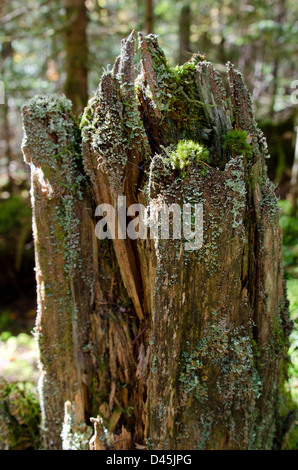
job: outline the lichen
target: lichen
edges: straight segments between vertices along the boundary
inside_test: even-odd
[[[66,401],[65,408],[65,413],[64,420],[61,433],[62,445],[62,450],[89,450],[89,442],[92,435],[93,431],[91,426],[87,426],[85,423],[75,424],[73,417],[73,412],[70,403]]]
[[[227,195],[228,202],[232,202],[233,228],[242,230],[244,237],[244,231],[243,222],[246,204],[247,191],[244,176],[244,166],[242,158],[236,157],[228,162],[226,166],[226,170],[230,172],[231,177],[226,179],[225,183],[225,187],[233,193]]]
[[[167,122],[165,132],[169,134],[168,138],[173,141],[178,130],[181,134],[181,138],[191,138],[197,141],[202,134],[202,129],[206,126],[207,122],[205,114],[204,104],[200,99],[195,79],[197,62],[205,60],[203,56],[198,55],[184,65],[173,68],[170,67],[164,54],[158,44],[156,36],[150,35],[141,40],[141,52],[143,47],[142,40],[150,52],[152,60],[152,65],[156,80],[156,91],[146,82],[144,87],[145,97],[153,108],[159,111],[161,122]],[[142,87],[138,87],[136,92],[140,95],[143,91]],[[143,96],[138,100],[142,102]]]
[[[65,264],[64,268],[67,275],[73,276],[79,256],[79,233],[80,221],[76,214],[77,200],[82,200],[87,181],[82,169],[81,142],[76,123],[70,113],[72,104],[64,95],[56,95],[42,96],[38,95],[27,102],[23,108],[23,115],[25,130],[25,136],[23,142],[23,150],[28,162],[33,164],[33,169],[41,174],[42,179],[41,183],[46,185],[49,200],[55,200],[59,195],[59,202],[57,201],[54,220],[50,220],[51,228],[52,245],[64,254]]]

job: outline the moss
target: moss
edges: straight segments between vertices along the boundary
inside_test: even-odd
[[[171,153],[170,159],[174,168],[182,170],[192,162],[195,163],[209,163],[209,153],[205,146],[202,145],[191,140],[182,140],[178,142],[175,151]]]
[[[297,420],[294,424],[286,434],[283,439],[282,445],[282,449],[285,450],[298,450],[298,423]]]
[[[235,157],[239,155],[242,155],[248,159],[250,159],[253,155],[252,148],[248,142],[248,136],[247,132],[239,129],[231,129],[224,137],[224,143],[223,148],[231,153],[231,157]]]
[[[259,368],[263,367],[263,365],[260,361],[259,359],[261,356],[261,354],[257,343],[253,338],[251,341],[253,352],[255,368],[256,366],[259,370]]]
[[[40,422],[40,408],[38,398],[30,383],[9,383],[1,379],[0,386],[0,449],[5,450],[15,450],[38,449],[40,444],[39,426]]]
[[[194,64],[187,64],[183,66],[175,69],[168,69],[167,74],[167,79],[160,81],[160,88],[159,97],[162,102],[160,110],[163,111],[163,119],[168,118],[172,119],[175,123],[176,127],[186,136],[198,136],[201,130],[207,123],[205,119],[204,107],[204,103],[200,101],[195,85],[194,75],[196,72]]]
[[[288,385],[286,381],[287,377],[287,373],[285,363],[281,361],[279,365],[280,376],[279,385],[279,393],[277,406],[278,418],[277,427],[275,435],[275,444],[274,448],[278,450],[282,449],[285,450],[298,450],[298,424],[297,420],[298,414],[298,409],[297,405],[288,389]]]
[[[273,325],[273,332],[272,330],[273,337],[275,341],[275,345],[277,352],[283,351],[285,347],[286,347],[289,345],[287,344],[288,342],[286,338],[285,340],[285,336],[281,325],[279,327],[278,325],[276,321],[275,321]]]
[[[183,138],[191,138],[197,140],[202,133],[202,128],[207,127],[207,121],[205,113],[205,105],[200,99],[195,77],[197,72],[196,65],[199,61],[204,60],[203,56],[198,55],[184,65],[173,68],[170,67],[163,52],[159,46],[155,36],[151,35],[144,38],[151,55],[153,68],[157,82],[157,91],[151,90],[147,83],[145,95],[153,108],[158,108],[161,113],[161,122],[166,122],[164,130],[164,136],[165,140],[176,141],[177,129]],[[141,88],[136,91],[141,95],[142,93]]]

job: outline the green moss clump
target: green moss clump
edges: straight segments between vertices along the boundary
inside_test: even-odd
[[[201,163],[199,162],[208,163],[209,161],[209,153],[207,149],[202,145],[191,140],[182,140],[178,142],[175,152],[174,150],[171,155],[171,161],[174,168],[182,170],[192,162],[195,163]]]
[[[170,69],[177,84],[182,86],[186,76],[189,75],[189,72],[195,72],[196,70],[195,63],[191,62],[189,62],[183,65],[178,65],[171,69]]]
[[[247,132],[239,129],[231,129],[224,137],[224,143],[223,148],[231,152],[231,157],[235,157],[238,155],[242,155],[248,159],[250,159],[253,155],[251,145],[247,142],[248,136]]]
[[[37,394],[30,383],[9,383],[2,379],[0,381],[0,450],[17,450],[38,449],[40,445],[40,433],[39,429],[40,421],[40,408]]]
[[[152,65],[156,79],[157,90],[156,92],[147,86],[145,92],[146,97],[153,106],[159,109],[161,122],[166,122],[164,129],[164,141],[173,141],[178,129],[182,137],[196,139],[201,136],[203,128],[208,127],[208,120],[206,114],[205,105],[201,100],[199,90],[196,84],[195,77],[197,73],[196,64],[206,58],[198,54],[190,61],[183,65],[174,67],[170,67],[164,54],[158,44],[156,36],[151,35],[150,37],[144,38],[152,58]],[[140,91],[137,92],[141,95]]]

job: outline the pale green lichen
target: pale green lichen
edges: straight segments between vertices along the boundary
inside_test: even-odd
[[[25,128],[25,137],[23,143],[24,152],[31,157],[33,165],[41,171],[48,190],[48,199],[54,199],[59,196],[56,206],[56,211],[50,227],[52,245],[63,254],[65,261],[65,271],[67,275],[73,276],[79,257],[79,233],[80,221],[76,215],[77,200],[82,200],[86,183],[86,177],[82,171],[81,140],[77,126],[71,114],[72,103],[63,95],[38,96],[38,95],[27,102],[23,108],[23,116]]]
[[[150,150],[145,131],[141,118],[134,89],[134,83],[125,83],[121,73],[115,73],[114,69],[110,72],[104,72],[100,84],[85,110],[80,124],[82,135],[85,171],[96,186],[96,169],[100,168],[107,174],[112,190],[118,193],[123,187],[127,165],[138,165],[133,161],[139,153],[145,161],[150,155]],[[111,92],[113,99],[109,96]]]
[[[192,398],[197,400],[198,404],[209,409],[208,404],[214,395],[214,389],[210,390],[210,381],[214,384],[213,379],[217,377],[215,385],[217,389],[219,397],[227,397],[219,401],[221,412],[220,422],[216,419],[209,419],[207,429],[198,428],[199,443],[197,448],[203,448],[210,435],[211,431],[215,432],[214,426],[223,425],[225,429],[230,429],[231,437],[235,426],[234,413],[242,409],[245,414],[245,425],[241,433],[241,439],[247,442],[248,448],[254,448],[260,429],[254,425],[258,416],[257,404],[262,390],[262,382],[255,364],[252,338],[248,335],[247,326],[242,325],[232,329],[223,315],[213,311],[211,315],[211,319],[204,328],[202,336],[197,346],[190,351],[184,351],[181,358],[180,391],[187,399]],[[206,415],[201,413],[200,417],[204,420],[208,417],[209,410]],[[246,410],[248,400],[250,404],[250,409]],[[188,348],[191,343],[187,342]]]
[[[231,177],[225,180],[225,186],[226,188],[232,191],[233,194],[227,195],[228,200],[232,202],[233,225],[232,225],[234,229],[240,228],[243,232],[243,220],[245,212],[247,192],[246,187],[244,176],[244,165],[242,159],[238,157],[229,161],[225,169],[231,173]]]
[[[89,442],[92,436],[93,431],[91,427],[83,423],[79,426],[74,424],[72,416],[70,413],[65,413],[64,422],[62,428],[61,436],[62,442],[62,450],[89,450]]]

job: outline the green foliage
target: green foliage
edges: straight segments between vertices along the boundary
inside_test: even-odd
[[[15,281],[23,266],[30,260],[33,266],[33,249],[29,251],[25,249],[25,245],[32,239],[32,232],[31,209],[29,199],[18,196],[12,196],[7,199],[0,199],[0,254],[2,258],[2,263],[10,265],[9,273],[3,271],[0,275],[0,283],[5,294],[12,288],[8,281],[15,276]],[[5,320],[3,317],[0,321],[5,328]]]
[[[282,449],[285,450],[298,450],[298,427],[297,425],[293,425],[290,430],[288,434],[286,436],[283,443]]]
[[[4,335],[6,334],[4,333],[10,334],[9,331],[3,331],[4,330],[8,330],[12,328],[13,326],[13,318],[11,318],[11,313],[9,309],[4,309],[0,311],[0,331],[2,330],[3,332],[1,335],[1,339],[3,334]]]
[[[201,162],[208,163],[209,161],[209,153],[205,146],[202,145],[191,140],[182,140],[178,142],[178,143],[175,151],[171,153],[170,159],[175,169],[179,169],[182,170],[186,167],[191,163],[203,163]]]
[[[290,363],[288,372],[289,376],[288,384],[293,400],[298,404],[298,281],[297,277],[298,273],[298,220],[291,215],[291,203],[287,200],[281,200],[277,203],[281,209],[280,222],[283,234],[283,260],[285,276],[287,279],[287,297],[289,301],[289,309],[291,318],[294,322],[294,327],[290,337],[291,344],[288,352],[290,359]],[[285,448],[291,448],[294,439],[297,447],[297,429],[293,428],[291,432],[291,438],[287,439],[287,444]]]
[[[7,199],[0,199],[0,235],[4,235],[11,231],[11,230],[20,226],[29,220],[31,224],[31,209],[28,203],[23,199],[19,196],[13,196]]]
[[[242,155],[248,159],[252,157],[253,154],[251,146],[247,142],[248,137],[247,132],[239,129],[231,129],[224,137],[224,143],[223,148],[231,153],[231,156],[234,157],[238,155]]]
[[[0,449],[18,450],[29,449],[37,449],[40,445],[39,429],[40,421],[40,408],[36,384],[39,376],[37,368],[37,346],[33,337],[22,332],[17,336],[13,336],[7,331],[3,331],[0,335],[0,355],[1,359],[0,364],[0,397]]]
[[[182,66],[178,65],[173,68],[172,67],[172,72],[176,80],[176,83],[180,85],[182,85],[184,79],[187,74],[188,71],[195,71],[195,64],[192,62],[190,62],[183,65]]]
[[[281,200],[278,204],[282,210],[280,218],[280,224],[282,228],[283,234],[283,261],[285,272],[287,278],[298,277],[298,218],[291,216],[291,205],[290,201],[286,200]]]
[[[154,106],[159,108],[161,112],[161,121],[166,120],[165,132],[171,135],[170,141],[174,141],[173,137],[177,134],[177,129],[181,138],[192,139],[198,141],[204,138],[204,132],[201,131],[208,126],[205,110],[205,104],[200,100],[199,87],[196,86],[195,77],[196,70],[195,63],[202,58],[187,63],[182,66],[170,67],[163,50],[159,46],[156,39],[151,38],[150,51],[152,55],[152,66],[157,80],[158,88],[154,97]],[[152,92],[148,89],[146,92],[148,100],[152,100]]]
[[[37,382],[39,375],[37,368],[37,345],[35,340],[32,336],[25,333],[21,333],[16,336],[11,335],[10,331],[3,331],[0,336],[0,355],[1,359],[0,368],[0,375],[10,382]]]
[[[292,397],[298,405],[298,279],[291,279],[287,281],[287,295],[290,305],[289,304],[290,315],[294,323],[294,328],[290,336],[291,344],[289,351],[289,354],[291,361],[289,368],[289,385],[291,392]]]
[[[37,449],[40,444],[39,430],[40,420],[40,408],[37,393],[30,383],[9,383],[1,379],[0,386],[0,448],[7,450],[14,450]]]

